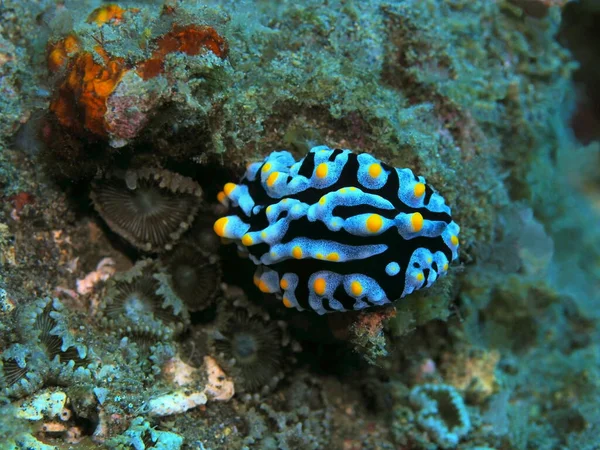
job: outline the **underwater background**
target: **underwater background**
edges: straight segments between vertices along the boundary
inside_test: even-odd
[[[0,0],[0,449],[521,449],[600,449],[600,39],[600,1],[537,0],[199,1]]]

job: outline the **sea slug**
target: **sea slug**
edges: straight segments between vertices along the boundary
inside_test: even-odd
[[[230,215],[215,221],[214,230],[220,237],[236,241],[258,267],[254,281],[261,291],[279,294],[285,306],[313,310],[320,314],[337,311],[359,310],[373,306],[384,305],[424,287],[429,287],[441,276],[447,273],[450,262],[458,258],[459,226],[451,219],[451,212],[444,200],[422,177],[415,176],[411,170],[394,168],[365,153],[357,154],[347,150],[319,146],[310,150],[306,157],[297,162],[288,151],[277,151],[270,154],[262,161],[249,164],[240,184],[228,183],[217,198],[230,207]]]

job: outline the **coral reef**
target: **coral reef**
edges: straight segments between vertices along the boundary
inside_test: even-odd
[[[587,38],[598,12],[590,1],[534,0],[279,1],[186,1],[3,0],[0,5],[0,443],[17,449],[94,448],[469,449],[596,448],[600,424],[598,287],[600,276],[598,145],[593,104],[596,40]],[[386,264],[341,257],[365,244],[365,238],[381,245]],[[341,306],[313,300],[323,294],[339,300],[345,312],[322,315],[282,307],[275,291],[286,291],[287,304],[321,312]],[[336,267],[349,283],[312,276],[326,266]],[[229,214],[229,223],[217,222],[221,236],[239,239],[238,246],[221,245],[212,224]],[[272,264],[265,247],[286,249],[289,258]],[[396,224],[380,234],[358,235],[365,225],[382,230],[390,220]],[[303,227],[277,228],[301,212]],[[286,274],[297,274],[306,292],[295,290]],[[310,239],[298,260],[294,239]],[[257,260],[264,266],[253,280]]]

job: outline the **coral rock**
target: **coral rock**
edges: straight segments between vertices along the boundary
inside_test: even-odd
[[[221,401],[227,401],[231,399],[235,393],[234,384],[232,380],[226,376],[226,375],[217,363],[215,359],[209,356],[205,356],[204,361],[208,378],[208,382],[205,388],[205,392],[211,399]]]
[[[60,86],[54,100],[50,103],[50,108],[62,126],[78,135],[83,135],[86,131],[100,137],[106,137],[108,132],[105,122],[105,116],[107,109],[107,99],[113,92],[123,76],[128,71],[124,58],[113,58],[99,45],[93,50],[100,56],[102,63],[96,61],[93,54],[89,52],[82,52],[69,62],[65,79]]]
[[[159,397],[151,399],[148,403],[148,410],[149,414],[159,417],[182,413],[198,406],[206,404],[207,400],[207,395],[203,392],[195,392],[177,391],[170,394],[163,395]]]

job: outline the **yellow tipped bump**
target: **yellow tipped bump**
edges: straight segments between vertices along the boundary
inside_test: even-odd
[[[234,183],[226,183],[224,187],[224,193],[228,196],[230,196],[231,192],[238,186]]]
[[[225,192],[221,191],[217,194],[217,199],[220,203],[224,203],[226,200],[226,196]]]
[[[433,260],[432,257],[427,257],[427,260],[426,260],[428,264],[431,264]]]
[[[280,281],[280,285],[281,289],[286,290],[288,289],[289,285],[287,279],[281,279]]]
[[[422,215],[418,212],[411,215],[411,221],[412,231],[415,232],[420,232],[423,227],[424,220]]]
[[[366,223],[366,228],[369,232],[374,233],[378,232],[381,228],[383,224],[383,221],[381,216],[377,214],[372,214],[367,218]]]
[[[282,301],[285,307],[288,308],[292,308],[293,306],[293,305],[287,297],[283,297],[283,299]]]
[[[443,266],[443,270],[446,271],[447,271],[449,266],[448,265],[446,262]]]
[[[327,260],[332,261],[339,261],[339,255],[337,252],[333,252],[327,255]]]
[[[424,277],[423,273],[418,273],[415,278],[418,280],[416,281],[422,282],[424,278]]]
[[[300,246],[294,246],[292,249],[292,256],[297,259],[301,259],[303,255],[303,252]]]
[[[265,173],[270,171],[272,167],[271,163],[266,163],[262,168],[262,172]]]
[[[414,193],[415,197],[419,198],[420,197],[425,193],[425,185],[422,183],[416,183],[414,187]]]
[[[316,253],[315,257],[320,260],[324,259],[324,255],[321,253]]]
[[[245,234],[242,238],[242,241],[243,245],[248,246],[252,245],[254,242],[253,243],[253,239],[249,234]]]
[[[279,172],[274,172],[269,175],[269,176],[266,183],[268,187],[272,187],[275,183],[277,180],[279,176]]]
[[[313,284],[313,288],[316,294],[320,296],[324,295],[326,291],[326,282],[324,278],[316,278]]]
[[[259,277],[254,275],[253,280],[254,285],[258,287],[261,281]]]
[[[453,246],[458,246],[459,242],[459,240],[457,236],[456,235],[452,235],[450,239]]]
[[[319,203],[322,207],[323,206],[326,204],[326,200],[325,196],[322,196],[319,201]]]
[[[213,229],[217,235],[221,237],[225,237],[225,230],[229,219],[226,217],[222,217],[215,222],[213,226]]]
[[[369,175],[373,178],[378,178],[380,175],[382,171],[382,169],[381,165],[377,163],[374,163],[370,165],[368,171],[369,171]]]
[[[317,178],[321,178],[321,179],[326,177],[328,173],[328,166],[326,163],[322,163],[317,166],[315,174],[316,174]]]
[[[262,231],[261,233],[261,237],[262,239],[266,239],[267,238],[267,234],[266,231]]]
[[[350,289],[353,295],[357,297],[361,295],[363,291],[363,288],[360,282],[355,280],[351,282]]]

